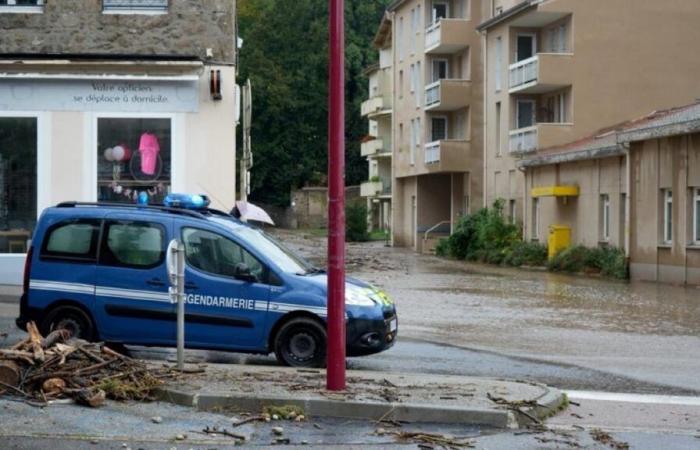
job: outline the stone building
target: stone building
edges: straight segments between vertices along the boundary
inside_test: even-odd
[[[237,119],[236,55],[237,47],[235,1],[229,0],[21,0],[0,1],[0,227],[0,286],[20,283],[23,261],[38,214],[46,207],[67,200],[88,201],[133,202],[137,193],[146,192],[154,203],[173,190],[208,194],[217,208],[230,209],[235,202],[235,127]]]

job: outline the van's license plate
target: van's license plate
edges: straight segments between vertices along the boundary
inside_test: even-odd
[[[395,318],[391,320],[389,324],[390,332],[395,332],[397,329],[397,319]]]

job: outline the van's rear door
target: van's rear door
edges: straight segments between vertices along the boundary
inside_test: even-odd
[[[77,215],[69,217],[56,217],[41,224],[36,236],[43,236],[42,242],[35,242],[36,247],[32,252],[27,306],[36,310],[42,310],[58,301],[70,301],[81,305],[89,311],[93,311],[94,303],[94,286],[95,266],[101,221],[97,218]]]
[[[112,213],[105,218],[97,268],[95,295],[101,326],[100,333],[103,340],[134,344],[173,345],[176,336],[175,307],[171,304],[168,294],[168,277],[165,263],[167,246],[172,234],[173,222],[171,218],[143,215],[143,219],[134,220],[134,213]]]

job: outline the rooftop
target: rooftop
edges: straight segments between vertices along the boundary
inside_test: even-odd
[[[603,129],[591,135],[576,141],[563,145],[540,150],[533,156],[518,162],[518,167],[530,167],[589,159],[596,159],[624,154],[625,150],[623,144],[638,141],[673,136],[695,132],[700,132],[700,101],[691,104],[664,110],[655,111],[645,116]]]

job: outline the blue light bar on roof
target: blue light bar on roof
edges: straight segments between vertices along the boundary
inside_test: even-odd
[[[205,209],[210,205],[210,200],[206,195],[192,194],[170,193],[163,201],[164,206],[168,207],[195,210]]]

